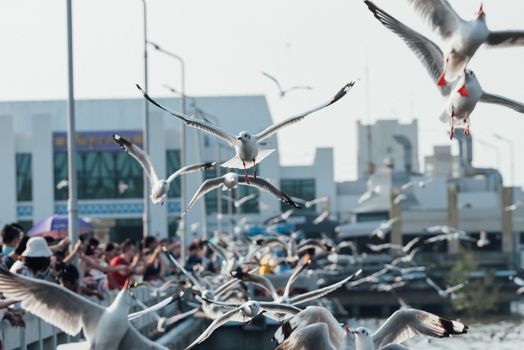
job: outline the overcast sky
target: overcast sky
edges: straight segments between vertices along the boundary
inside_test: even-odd
[[[274,119],[279,120],[324,101],[351,79],[360,79],[351,94],[331,108],[279,133],[281,161],[286,165],[311,162],[315,146],[335,147],[336,180],[347,180],[356,178],[356,120],[367,120],[366,83],[369,83],[370,119],[399,118],[406,123],[418,117],[420,157],[432,153],[433,145],[448,145],[447,127],[437,119],[444,106],[438,91],[418,60],[399,38],[376,21],[361,0],[266,0],[260,1],[227,0],[148,0],[149,38],[185,58],[187,66],[187,93],[197,95],[261,94],[267,96]],[[0,2],[0,43],[2,50],[0,69],[0,99],[4,101],[66,98],[66,0],[5,0]],[[138,96],[134,83],[143,81],[142,48],[142,2],[138,0],[86,0],[74,2],[75,94],[77,98],[106,98]],[[494,131],[514,141],[516,154],[516,184],[524,185],[524,163],[518,151],[524,149],[524,116],[497,106],[479,105],[471,118],[473,135],[497,146],[501,156],[501,168],[506,184],[510,184],[510,166],[509,147],[491,137]],[[490,49],[481,48],[470,64],[485,90],[524,101],[524,48]],[[484,0],[488,23],[491,29],[524,29],[524,2],[520,0]],[[155,95],[167,95],[162,83],[179,87],[179,69],[174,61],[155,52],[150,53],[150,92]],[[402,21],[442,44],[404,0],[381,0],[375,2]],[[278,77],[285,84],[305,84],[314,86],[314,91],[298,91],[281,100],[270,81],[261,75],[262,69]],[[495,151],[475,142],[475,166],[496,166]],[[471,19],[481,3],[477,0],[453,0],[452,4],[463,17]]]

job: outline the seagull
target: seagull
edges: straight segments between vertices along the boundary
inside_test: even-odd
[[[327,203],[329,202],[330,198],[326,196],[324,197],[318,198],[308,201],[305,202],[304,205],[307,208],[309,208],[313,206],[313,205]]]
[[[281,98],[286,96],[286,95],[289,91],[296,90],[310,90],[314,89],[310,86],[293,86],[288,88],[284,90],[279,82],[276,78],[265,72],[262,72],[262,74],[271,80],[275,83],[279,91],[279,95]]]
[[[522,206],[523,203],[520,201],[518,201],[510,205],[505,207],[504,210],[507,211],[514,211],[521,206]]]
[[[476,242],[476,240],[468,235],[466,232],[452,227],[446,226],[433,226],[425,228],[425,231],[429,233],[442,233],[423,241],[426,243],[433,243],[446,240],[448,241],[455,240],[463,240],[467,241]]]
[[[132,302],[132,296],[128,289],[128,284],[119,292],[111,305],[106,308],[78,295],[59,285],[45,281],[14,274],[0,266],[0,291],[7,299],[21,301],[21,307],[60,329],[70,335],[76,335],[82,330],[91,349],[103,350],[148,349],[160,349],[167,350],[167,348],[153,342],[142,335],[131,325],[128,319],[128,312]]]
[[[408,198],[406,194],[402,193],[399,194],[395,197],[393,201],[395,205],[397,205],[401,203],[403,201]]]
[[[427,184],[428,184],[434,181],[432,178],[429,178],[429,179],[414,181],[407,182],[407,183],[401,186],[401,191],[404,192],[415,186],[417,186],[421,188],[425,188]]]
[[[327,218],[329,217],[329,210],[325,210],[321,212],[312,222],[313,225],[317,225],[323,222]]]
[[[484,247],[490,244],[490,241],[487,236],[487,232],[483,230],[481,230],[479,239],[477,241],[477,246],[480,248]]]
[[[371,189],[365,192],[358,200],[358,204],[360,205],[369,200],[375,196],[380,193],[381,188],[380,186],[376,186]]]
[[[58,189],[59,190],[67,187],[69,183],[67,179],[63,179],[59,181],[56,185],[56,189]]]
[[[317,107],[288,118],[280,122],[273,124],[257,134],[253,135],[246,131],[241,131],[237,136],[233,136],[214,125],[177,112],[170,111],[155,101],[137,84],[137,88],[142,92],[144,97],[151,103],[175,117],[182,120],[187,125],[208,133],[217,137],[227,142],[231,147],[235,149],[235,156],[231,159],[221,165],[222,167],[243,169],[247,183],[249,183],[249,179],[247,175],[247,169],[254,166],[254,180],[256,180],[256,164],[260,162],[275,150],[260,150],[259,145],[278,131],[285,127],[300,121],[308,115],[330,106],[345,96],[355,83],[352,81],[344,86],[333,98]]]
[[[293,307],[288,305],[274,305],[274,303],[264,303],[250,300],[235,308],[225,313],[221,316],[214,320],[206,330],[190,345],[185,349],[187,350],[191,349],[205,340],[218,328],[231,320],[240,320],[245,322],[249,321],[260,314],[268,311],[282,313],[289,315],[293,315],[298,313],[299,309]]]
[[[481,45],[485,44],[490,47],[499,47],[520,46],[524,45],[524,31],[498,31],[494,32],[489,30],[486,23],[486,16],[483,5],[481,4],[474,20],[466,21],[460,17],[446,0],[408,0],[422,17],[428,21],[434,30],[437,30],[442,39],[446,41],[448,46],[445,56],[443,66],[440,65],[441,73],[437,80],[438,85],[443,86],[446,84],[446,77],[455,75],[466,67],[473,56]]]
[[[224,190],[231,190],[235,188],[239,185],[250,186],[263,190],[272,194],[283,202],[296,208],[300,208],[300,206],[292,200],[289,196],[282,192],[266,180],[262,178],[255,179],[254,177],[248,176],[246,174],[246,178],[239,178],[238,174],[230,172],[222,176],[204,181],[193,197],[182,215],[182,217],[187,213],[197,200],[209,192],[220,187]]]
[[[382,240],[385,238],[385,234],[389,231],[394,223],[400,220],[400,218],[399,217],[395,217],[381,223],[378,227],[371,232],[370,237],[376,236],[380,239]]]
[[[150,197],[152,202],[155,204],[159,204],[163,205],[169,189],[169,187],[173,180],[180,175],[201,171],[214,166],[217,162],[207,162],[183,167],[172,174],[165,180],[163,179],[159,179],[152,165],[148,155],[140,148],[125,138],[117,134],[113,134],[113,138],[121,147],[125,151],[138,161],[146,173],[151,182],[151,193]]]
[[[524,113],[524,104],[501,96],[488,93],[483,90],[473,71],[467,69],[449,85],[452,86],[439,86],[439,90],[442,95],[447,98],[447,105],[445,111],[441,114],[440,119],[445,122],[449,120],[451,125],[450,136],[452,140],[456,123],[461,122],[464,126],[464,132],[467,136],[470,131],[469,117],[475,108],[478,102],[497,104],[514,110],[520,113]],[[405,25],[375,5],[372,1],[366,0],[365,2],[370,10],[382,24],[402,38],[408,46],[416,55],[421,61],[432,78],[436,79],[443,66],[443,54],[440,48],[433,42],[424,36]],[[424,1],[428,8],[434,7],[435,2]]]
[[[421,238],[417,237],[408,242],[405,246],[390,243],[386,243],[378,245],[376,245],[368,243],[367,246],[369,249],[375,252],[388,249],[398,250],[404,254],[408,254],[415,244],[419,242]]]
[[[247,195],[239,199],[234,201],[233,204],[235,208],[239,208],[240,207],[245,203],[253,199],[257,198],[258,194],[257,193],[253,193],[248,195]]]
[[[462,334],[467,333],[469,327],[461,322],[449,320],[421,310],[413,309],[400,309],[391,315],[382,325],[378,330],[371,334],[369,330],[364,327],[358,327],[353,333],[356,338],[356,350],[395,349],[387,346],[390,344],[399,344],[417,335],[423,335],[440,338],[449,337],[456,334]]]
[[[454,286],[449,287],[444,290],[440,287],[429,277],[428,276],[425,280],[427,284],[437,291],[440,297],[446,298],[449,296],[454,297],[455,292],[461,289],[465,286],[465,283],[461,283]]]

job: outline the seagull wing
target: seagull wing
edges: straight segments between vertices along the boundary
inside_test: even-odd
[[[128,315],[128,320],[132,320],[141,317],[146,314],[157,311],[163,308],[171,303],[176,299],[180,297],[185,293],[181,292],[176,296],[170,296],[166,298],[158,303],[140,311],[133,313],[132,313]]]
[[[490,47],[503,47],[520,46],[524,45],[524,31],[498,31],[494,32],[490,32],[486,44]]]
[[[420,240],[420,237],[416,237],[408,242],[402,249],[402,251],[406,253],[410,251]]]
[[[427,277],[425,280],[427,284],[437,291],[439,294],[443,291],[442,290],[431,278]]]
[[[330,293],[334,291],[339,288],[350,280],[358,276],[363,271],[360,269],[356,271],[356,272],[344,279],[331,285],[315,290],[290,298],[289,304],[291,304],[295,306],[309,301],[317,299]]]
[[[316,225],[322,223],[329,215],[329,210],[325,210],[318,215],[312,222],[313,225]]]
[[[297,279],[302,272],[310,265],[312,259],[308,259],[310,260],[300,262],[294,269],[285,286],[283,294],[283,299],[288,298],[291,286]]]
[[[274,82],[277,86],[281,93],[283,93],[284,92],[281,85],[277,79],[273,76],[265,72],[262,72],[262,74]]]
[[[275,350],[316,350],[320,349],[327,350],[336,350],[335,346],[332,343],[329,336],[329,329],[326,323],[315,323],[306,326],[293,332],[288,338],[275,348]]]
[[[257,197],[257,195],[256,193],[252,193],[252,194],[247,195],[234,202],[234,206],[237,208],[239,207],[248,201]]]
[[[180,175],[185,174],[197,172],[210,168],[216,165],[216,162],[204,162],[206,163],[202,163],[191,165],[186,166],[181,168],[172,174],[168,177],[167,182],[170,183],[177,177]]]
[[[113,134],[114,141],[118,143],[121,147],[124,150],[136,160],[138,161],[146,173],[149,178],[152,185],[154,185],[158,180],[157,175],[153,167],[148,155],[140,148],[125,138],[117,134]]]
[[[218,188],[224,184],[224,180],[222,176],[217,178],[209,179],[203,182],[193,197],[182,215],[183,217],[189,211],[196,201],[202,197],[207,193],[217,188]]]
[[[249,176],[250,184],[247,183],[245,177],[238,177],[238,185],[250,186],[255,187],[261,190],[263,190],[272,194],[283,202],[287,204],[296,208],[300,208],[300,206],[292,200],[289,196],[282,192],[270,183],[264,179],[259,177],[255,180],[253,176]]]
[[[414,53],[419,59],[425,67],[433,81],[437,81],[439,76],[443,69],[444,65],[443,53],[439,47],[432,41],[426,37],[402,23],[378,7],[372,1],[365,1],[369,9],[380,22],[385,26],[403,39],[406,44]],[[439,89],[443,96],[447,96],[451,91],[451,86],[455,85],[452,83],[444,87]],[[406,190],[412,186],[412,182],[402,186],[401,190]],[[408,188],[404,188],[406,185]]]
[[[206,122],[202,120],[198,120],[186,115],[180,113],[176,113],[169,110],[161,105],[153,99],[137,84],[137,88],[141,91],[146,100],[161,109],[177,118],[182,120],[185,124],[189,126],[203,131],[220,138],[227,142],[230,146],[234,147],[236,142],[236,138],[228,134],[228,133],[214,125]]]
[[[520,113],[524,113],[524,104],[521,103],[498,95],[491,94],[484,92],[480,98],[480,102],[495,104],[497,104],[514,110]]]
[[[320,110],[336,102],[346,95],[346,94],[351,88],[354,84],[354,81],[345,85],[332,99],[325,103],[319,106],[314,108],[307,111],[291,117],[270,126],[264,130],[255,135],[257,142],[261,142],[266,139],[272,136],[276,132],[285,127],[298,122],[308,115]]]
[[[233,318],[238,314],[243,314],[242,311],[243,304],[237,308],[231,310],[225,313],[221,316],[215,319],[203,333],[190,345],[185,349],[188,350],[203,342],[205,340],[217,329],[226,323]]]
[[[290,91],[297,90],[310,90],[314,89],[310,86],[294,86],[290,87],[283,91],[286,93]]]
[[[56,284],[41,280],[14,274],[0,266],[0,291],[7,299],[12,300],[21,301],[22,308],[39,317],[45,321],[61,329],[71,335],[77,335],[83,327],[88,339],[94,334],[96,326],[105,309],[101,306],[94,303]]]
[[[424,335],[441,338],[448,337],[453,334],[460,334],[467,333],[468,326],[457,321],[453,321],[445,319],[430,313],[414,309],[403,309],[397,311],[385,321],[385,322],[372,336],[376,348],[380,348],[391,343],[400,343],[417,335]]]
[[[466,285],[463,283],[461,283],[454,286],[447,288],[445,292],[447,293],[445,294],[451,294],[463,288]]]
[[[190,280],[194,287],[196,287],[199,291],[203,291],[205,289],[204,288],[200,282],[193,274],[189,273],[179,261],[164,247],[162,248],[165,253],[170,261]]]
[[[196,313],[200,308],[198,307],[196,308],[194,308],[186,312],[175,315],[169,318],[165,321],[165,326],[167,326],[178,322],[183,319]]]
[[[438,31],[442,38],[447,39],[451,37],[460,27],[464,22],[446,0],[408,0],[408,1],[422,17],[428,21],[434,30],[438,30]]]
[[[273,285],[271,281],[267,278],[263,276],[257,275],[250,273],[236,271],[231,275],[236,278],[245,282],[250,282],[255,284],[270,292],[274,301],[278,300],[280,298]]]

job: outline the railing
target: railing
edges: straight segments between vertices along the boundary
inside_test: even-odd
[[[27,313],[24,317],[26,327],[12,327],[8,321],[4,321],[0,322],[0,333],[3,346],[3,350],[55,350],[58,345],[80,340],[81,334],[73,337],[68,335],[59,329],[31,314]],[[132,325],[142,333],[149,337],[155,334],[157,322],[152,312],[132,321]],[[133,294],[146,305],[152,305],[160,301],[163,297],[153,297],[149,288],[144,286],[133,289]],[[160,316],[170,316],[176,313],[177,305],[176,301],[156,313]],[[104,295],[105,300],[90,299],[97,303],[108,307],[118,292],[109,292]],[[140,309],[137,305],[130,312]],[[168,293],[176,291],[174,290],[167,290]]]

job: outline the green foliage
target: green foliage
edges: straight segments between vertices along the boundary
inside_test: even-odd
[[[496,309],[499,289],[494,283],[494,271],[486,269],[479,269],[479,265],[475,254],[470,250],[462,248],[461,253],[462,258],[455,263],[448,277],[447,282],[451,285],[455,285],[467,281],[466,286],[457,292],[457,297],[452,299],[452,306],[454,310],[464,313],[470,318],[475,319],[487,312]],[[483,277],[470,278],[473,272],[483,272]]]

